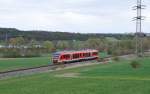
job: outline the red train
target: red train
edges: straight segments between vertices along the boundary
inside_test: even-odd
[[[79,51],[64,51],[53,53],[52,58],[53,65],[54,64],[59,64],[72,62],[76,62],[88,60],[95,60],[99,58],[98,54],[98,50],[83,50]]]

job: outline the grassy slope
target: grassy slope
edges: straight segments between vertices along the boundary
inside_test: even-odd
[[[14,59],[16,58],[12,59],[0,59],[0,71],[4,71],[9,70],[21,68],[33,67],[37,66],[46,65],[50,62],[50,57],[36,57],[34,58],[18,58]]]
[[[82,75],[86,76],[90,76],[94,77],[99,76],[103,77],[101,76],[116,77],[131,77],[129,78],[134,77],[135,79],[135,77],[139,78],[137,77],[145,77],[149,76],[150,78],[150,75],[148,75],[150,72],[150,60],[149,58],[145,58],[145,59],[140,60],[142,59],[137,60],[140,62],[140,66],[142,66],[138,69],[133,69],[130,65],[128,61],[120,61],[123,63],[114,64],[110,64],[106,66],[96,67],[85,71],[81,71]]]
[[[88,67],[84,67],[72,69],[50,73],[46,73],[29,76],[19,78],[15,78],[3,80],[0,81],[0,94],[19,94],[17,93],[24,94],[149,94],[150,90],[150,75],[149,77],[150,71],[150,58],[146,58],[139,61],[143,64],[142,65],[141,68],[134,70],[129,66],[128,61],[120,62],[111,64],[101,65],[95,65]],[[62,73],[81,73],[79,74],[81,75],[76,78],[55,77],[54,75],[64,74]]]

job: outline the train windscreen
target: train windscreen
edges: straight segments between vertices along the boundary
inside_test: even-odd
[[[53,59],[58,59],[60,55],[60,53],[55,53],[52,55]]]

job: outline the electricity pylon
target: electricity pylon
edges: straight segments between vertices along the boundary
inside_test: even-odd
[[[142,20],[144,20],[144,17],[142,15],[142,9],[145,9],[146,6],[144,5],[142,5],[142,0],[137,0],[137,5],[133,7],[133,10],[136,10],[137,14],[137,15],[138,16],[134,17],[134,21],[136,21],[136,31],[135,35],[136,43],[136,51],[135,52],[137,56],[143,56],[143,41],[144,33],[142,33]]]

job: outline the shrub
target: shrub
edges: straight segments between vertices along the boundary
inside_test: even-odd
[[[13,48],[15,49],[4,49],[4,50],[1,54],[0,53],[1,57],[8,58],[16,58],[29,57],[40,57],[41,55],[40,51],[37,49],[24,49],[26,50],[19,49]]]
[[[119,61],[119,57],[118,56],[114,56],[113,59],[115,61]]]
[[[131,67],[135,69],[140,67],[140,63],[138,61],[134,60],[133,61],[132,60],[130,64],[131,66]]]
[[[4,57],[11,58],[15,58],[20,56],[20,54],[17,49],[5,49],[5,50],[2,55]]]

